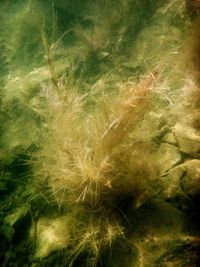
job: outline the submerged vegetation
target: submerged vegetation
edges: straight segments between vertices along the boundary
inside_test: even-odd
[[[90,259],[97,263],[102,247],[111,246],[116,238],[125,237],[124,228],[128,221],[126,213],[130,207],[134,208],[141,197],[148,198],[151,193],[149,184],[156,178],[157,170],[146,150],[149,144],[145,142],[138,144],[139,140],[135,140],[134,131],[139,120],[141,120],[150,107],[154,81],[151,77],[146,77],[137,85],[122,89],[120,96],[112,96],[112,102],[104,95],[100,97],[96,108],[88,114],[84,111],[84,98],[73,92],[51,96],[48,100],[52,113],[48,137],[41,149],[36,154],[36,176],[42,184],[49,187],[57,203],[59,210],[63,206],[70,210],[66,213],[73,220],[71,234],[75,244],[72,248],[72,260],[85,250],[89,253]]]
[[[199,142],[199,62],[198,6],[183,0],[152,1],[148,0],[137,1],[131,0],[41,1],[37,0],[21,1],[2,0],[0,4],[0,38],[1,62],[0,71],[1,137],[0,146],[1,174],[0,187],[2,207],[0,235],[3,241],[0,256],[4,266],[104,266],[109,267],[154,266],[169,261],[162,247],[156,255],[157,262],[150,256],[148,242],[160,241],[159,225],[156,234],[151,218],[146,218],[146,214],[162,205],[165,213],[169,213],[169,218],[174,217],[184,221],[182,206],[192,206],[199,201],[199,191],[193,195],[192,185],[186,180],[178,194],[177,179],[186,177],[186,172],[196,177],[197,173],[190,170],[190,165],[184,163],[192,161],[192,168],[197,169],[200,149]],[[142,226],[146,219],[153,231],[147,234]],[[195,264],[199,258],[195,251],[191,256],[191,267]],[[23,240],[15,233],[25,224]],[[21,253],[23,262],[18,261],[12,253]],[[26,252],[17,251],[24,243],[28,244]],[[184,236],[181,242],[193,242]],[[194,114],[190,114],[189,104]],[[176,259],[181,265],[179,255]],[[186,138],[189,145],[183,143]],[[171,177],[175,177],[170,186]],[[190,33],[194,36],[191,42]],[[136,234],[141,234],[141,240]],[[169,237],[163,236],[164,241]]]

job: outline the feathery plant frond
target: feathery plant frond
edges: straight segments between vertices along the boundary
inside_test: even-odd
[[[70,249],[69,261],[74,262],[85,251],[93,258],[91,267],[96,265],[103,247],[111,246],[114,239],[124,236],[123,226],[129,204],[136,207],[134,203],[140,195],[149,190],[149,182],[156,177],[157,173],[156,167],[137,144],[133,142],[134,131],[137,124],[152,107],[151,100],[155,85],[155,79],[150,76],[142,79],[137,85],[122,90],[121,96],[113,96],[112,103],[104,94],[99,102],[100,109],[96,108],[93,113],[87,114],[84,110],[84,96],[79,95],[75,90],[60,88],[59,92],[46,87],[46,101],[50,111],[49,133],[41,151],[36,153],[36,170],[41,183],[48,183],[57,202],[59,207],[64,206],[71,208],[69,215],[74,219],[74,229],[71,234],[78,244]],[[72,211],[78,209],[78,213]]]

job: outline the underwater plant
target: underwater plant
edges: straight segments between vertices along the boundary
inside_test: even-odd
[[[76,93],[75,88],[71,90],[61,86],[59,92],[53,87],[43,88],[49,111],[49,128],[46,138],[41,145],[42,149],[35,153],[35,175],[43,188],[48,187],[60,210],[67,209],[67,214],[73,221],[70,233],[71,239],[69,251],[69,259],[71,263],[83,253],[87,253],[89,258],[93,262],[91,266],[95,266],[96,262],[100,259],[101,251],[106,247],[111,248],[114,241],[125,237],[124,229],[128,222],[127,215],[130,209],[136,208],[145,202],[152,194],[151,184],[158,174],[158,169],[148,151],[148,144],[143,144],[133,138],[137,125],[152,108],[152,103],[151,99],[154,91],[156,77],[148,76],[140,79],[141,81],[130,86],[123,85],[120,95],[113,95],[110,103],[110,95],[102,95],[95,110],[87,115],[84,105],[85,97]]]
[[[168,170],[183,160],[183,155],[179,153],[174,126],[179,115],[174,113],[175,105],[180,106],[179,95],[184,86],[189,89],[190,75],[198,80],[199,40],[189,42],[189,35],[198,36],[199,19],[196,20],[196,28],[192,32],[188,30],[190,26],[185,16],[185,1],[151,1],[147,0],[139,1],[124,0],[82,1],[47,1],[29,0],[18,5],[10,1],[2,1],[0,13],[3,26],[0,32],[0,48],[4,51],[4,55],[0,56],[5,66],[0,67],[1,76],[1,120],[3,124],[1,132],[1,158],[6,171],[22,154],[26,159],[21,162],[32,170],[28,174],[29,181],[33,188],[27,196],[32,215],[32,224],[30,232],[30,239],[33,244],[32,254],[33,260],[40,266],[52,252],[61,253],[68,266],[115,266],[112,261],[114,253],[121,255],[115,247],[135,246],[134,242],[129,240],[130,233],[137,223],[133,224],[133,218],[141,208],[150,202],[160,189],[158,185],[154,186],[158,178],[165,177]],[[199,131],[198,107],[199,92],[194,91],[198,98],[194,104],[197,116],[192,122]],[[184,60],[192,56],[194,60]],[[189,43],[182,45],[187,38]]]

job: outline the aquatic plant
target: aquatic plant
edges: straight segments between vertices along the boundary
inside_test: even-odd
[[[128,87],[124,84],[119,95],[112,95],[112,102],[110,102],[111,95],[102,95],[95,110],[87,114],[84,110],[84,97],[74,90],[66,89],[64,85],[59,88],[59,93],[52,87],[43,88],[49,112],[49,130],[41,149],[35,155],[35,175],[43,187],[48,186],[60,210],[65,206],[70,210],[68,216],[73,218],[73,226],[71,232],[72,241],[70,247],[69,258],[73,261],[86,250],[89,258],[93,257],[94,263],[98,261],[102,248],[111,246],[115,239],[126,236],[123,229],[127,222],[126,215],[130,208],[138,207],[149,198],[152,193],[151,184],[159,172],[147,150],[148,144],[141,144],[138,140],[134,140],[134,134],[137,124],[152,107],[151,99],[155,85],[155,77],[148,76],[140,79],[141,81]],[[76,244],[72,246],[74,239]]]
[[[172,91],[182,86],[185,82],[184,64],[181,58],[182,40],[186,38],[181,28],[186,29],[188,26],[184,18],[184,1],[137,1],[121,0],[116,3],[110,0],[98,1],[66,1],[62,3],[58,1],[41,2],[37,1],[20,2],[20,6],[4,3],[5,14],[3,19],[5,28],[1,34],[3,40],[1,45],[6,53],[2,59],[7,65],[3,70],[2,115],[3,127],[1,145],[3,152],[1,156],[4,162],[10,157],[15,157],[18,149],[32,158],[26,162],[33,167],[33,183],[38,185],[38,193],[32,197],[30,202],[39,196],[50,205],[46,212],[52,213],[57,212],[70,218],[65,232],[69,231],[69,237],[64,239],[67,261],[69,265],[77,266],[77,262],[82,262],[87,266],[103,265],[102,259],[105,254],[109,257],[116,243],[126,243],[130,226],[129,215],[146,202],[154,193],[152,186],[160,171],[154,157],[154,144],[150,132],[153,127],[147,118],[150,112],[157,113],[157,105],[168,106],[173,104],[171,100]],[[35,257],[42,255],[36,250]],[[50,236],[55,235],[53,230]],[[36,208],[42,213],[41,208]],[[30,150],[33,145],[34,151]]]

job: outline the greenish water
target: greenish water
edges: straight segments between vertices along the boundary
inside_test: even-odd
[[[192,124],[193,114],[198,117],[198,106],[193,98],[187,102],[187,87],[192,91],[197,88],[195,59],[199,49],[198,41],[190,42],[189,34],[194,40],[199,17],[188,11],[185,1],[143,0],[139,1],[131,0],[47,0],[0,0],[0,168],[0,262],[5,266],[53,266],[151,267],[156,266],[197,266],[199,245],[195,238],[199,232],[193,220],[199,222],[199,217],[196,213],[196,206],[199,202],[198,194],[193,198],[193,192],[185,196],[185,192],[168,200],[166,196],[168,188],[162,177],[173,177],[174,173],[169,175],[170,170],[190,160],[199,160],[198,149],[190,151],[187,145],[180,143],[184,137],[178,135],[184,127],[183,117],[187,115]],[[198,118],[191,131],[185,132],[199,142]],[[173,239],[168,232],[173,236],[177,230],[179,234],[177,239]],[[182,228],[187,232],[188,239],[183,235]],[[152,231],[152,237],[152,248],[149,242]],[[184,252],[186,256],[182,262],[181,256]],[[185,166],[186,170],[190,173],[190,166]],[[173,133],[179,132],[174,140]],[[186,212],[181,208],[186,204]],[[194,233],[189,232],[188,228],[192,228]],[[178,128],[180,122],[183,127]],[[173,144],[173,148],[166,147]],[[183,101],[184,107],[179,104]],[[191,140],[190,147],[194,146]]]
[[[160,69],[170,77],[170,70],[175,68],[176,55],[182,44],[187,26],[187,21],[177,0],[172,3],[163,1],[116,1],[22,1],[12,2],[14,1],[1,1],[1,29],[0,33],[1,61],[1,93],[3,124],[2,131],[7,130],[2,139],[2,144],[6,151],[11,150],[19,146],[26,148],[37,138],[38,133],[36,125],[40,119],[34,106],[40,105],[42,101],[39,86],[49,80],[48,58],[49,56],[56,77],[65,77],[68,83],[75,84],[79,83],[79,90],[84,93],[88,93],[91,98],[91,103],[95,102],[95,96],[98,92],[88,89],[99,80],[105,77],[107,90],[115,90],[115,84],[119,81],[125,81],[131,77],[138,77],[156,68]],[[180,70],[174,71],[172,87],[178,88],[182,77]]]

